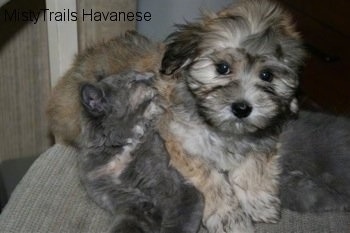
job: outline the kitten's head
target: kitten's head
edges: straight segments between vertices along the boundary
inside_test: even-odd
[[[84,140],[91,141],[92,146],[123,146],[129,143],[134,138],[143,136],[146,125],[156,117],[159,112],[155,99],[156,92],[152,85],[154,73],[142,73],[131,71],[124,73],[110,76],[101,80],[100,82],[93,84],[82,84],[80,91],[80,99],[84,110],[83,119],[83,125],[82,136]]]

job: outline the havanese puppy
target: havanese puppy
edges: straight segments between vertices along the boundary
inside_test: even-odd
[[[277,4],[269,1],[261,0],[247,0],[232,5],[215,14],[208,14],[199,21],[178,26],[178,30],[169,36],[166,42],[166,49],[162,62],[161,71],[164,75],[157,85],[159,93],[168,103],[167,111],[162,118],[159,128],[171,159],[171,164],[204,195],[205,203],[203,222],[205,228],[210,232],[225,232],[246,233],[255,231],[251,222],[276,222],[279,217],[280,202],[278,197],[279,177],[281,170],[279,165],[278,142],[282,127],[298,110],[295,94],[298,87],[298,72],[303,60],[304,53],[299,35],[295,30],[290,15]]]
[[[79,162],[81,173],[81,177],[90,196],[101,206],[115,215],[115,222],[110,232],[127,233],[196,233],[202,220],[203,206],[202,196],[191,184],[187,183],[177,171],[169,166],[169,157],[162,140],[155,129],[155,125],[163,110],[155,91],[150,85],[153,74],[130,71],[125,73],[110,76],[95,84],[84,84],[81,88],[81,101],[84,110],[82,122],[82,131],[78,145],[79,149]]]

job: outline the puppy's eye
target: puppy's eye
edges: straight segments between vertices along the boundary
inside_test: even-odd
[[[260,72],[259,77],[262,80],[267,82],[271,82],[272,81],[274,77],[273,73],[269,70],[264,70]]]
[[[217,63],[216,66],[216,71],[221,75],[226,75],[230,73],[231,73],[230,67],[228,63],[226,62],[219,62],[221,63]]]

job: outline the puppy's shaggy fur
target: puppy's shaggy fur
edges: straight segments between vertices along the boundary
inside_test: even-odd
[[[168,38],[166,51],[162,61],[162,71],[165,75],[157,85],[160,93],[169,103],[168,109],[159,126],[161,134],[165,141],[173,165],[204,194],[205,204],[203,223],[210,232],[253,232],[251,220],[259,222],[276,222],[279,216],[278,179],[280,172],[277,151],[277,144],[282,125],[298,110],[295,92],[298,86],[298,71],[304,55],[299,36],[295,31],[290,16],[276,4],[266,1],[241,1],[218,13],[205,16],[200,22],[182,25]]]
[[[155,96],[155,90],[149,86],[151,78],[146,74],[130,72],[124,74],[111,76],[94,85],[88,84],[81,86],[81,97],[85,112],[82,123],[82,130],[81,139],[79,143],[80,151],[79,157],[83,180],[90,196],[102,207],[115,214],[115,221],[112,232],[129,233],[155,233],[159,232],[166,233],[196,233],[201,222],[203,210],[203,202],[201,194],[191,185],[186,183],[182,176],[175,170],[169,167],[169,157],[164,146],[163,141],[154,129],[155,124],[162,111],[161,104]]]
[[[309,211],[314,211],[319,212],[337,210],[346,210],[350,212],[350,119],[343,117],[338,117],[321,113],[301,112],[299,116],[298,120],[290,122],[286,127],[281,137],[282,146],[280,151],[282,160],[283,170],[281,177],[281,195],[282,207],[302,212]]]

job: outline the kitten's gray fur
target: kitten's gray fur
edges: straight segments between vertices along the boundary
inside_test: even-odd
[[[169,166],[169,157],[164,146],[163,141],[155,130],[154,125],[162,111],[159,100],[155,95],[155,90],[150,87],[150,75],[131,71],[120,75],[113,75],[104,79],[95,85],[89,84],[83,85],[81,89],[81,98],[85,113],[83,124],[82,134],[79,145],[80,149],[80,165],[82,179],[90,196],[102,207],[115,214],[115,221],[112,232],[129,233],[145,232],[150,233],[193,233],[197,232],[202,218],[203,206],[202,196],[193,186],[185,182],[180,174]]]
[[[343,117],[338,117],[321,113],[301,112],[298,119],[289,123],[281,136],[281,140],[282,146],[280,152],[282,159],[283,172],[281,178],[281,197],[282,207],[302,212],[313,211],[318,212],[336,210],[350,210],[350,119]]]

